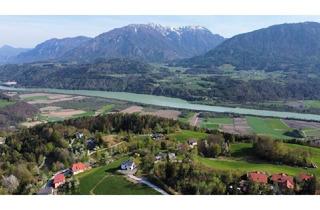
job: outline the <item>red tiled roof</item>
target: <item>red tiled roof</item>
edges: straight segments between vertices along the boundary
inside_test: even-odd
[[[288,176],[287,174],[273,174],[271,178],[272,181],[275,182],[279,183],[284,184],[289,188],[293,188],[294,187],[294,183],[293,178],[292,176]]]
[[[53,184],[60,183],[60,182],[64,182],[65,181],[65,177],[64,174],[59,174],[55,176],[53,182]]]
[[[262,172],[252,172],[248,173],[248,179],[251,181],[259,183],[265,183],[265,185],[268,181],[268,176]]]
[[[310,179],[314,176],[306,174],[305,174],[303,173],[299,175],[300,180],[305,181],[311,180]]]
[[[83,163],[79,162],[78,163],[74,163],[72,166],[72,171],[74,172],[82,170],[84,170],[88,167]]]

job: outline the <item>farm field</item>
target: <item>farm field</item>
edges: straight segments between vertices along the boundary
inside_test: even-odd
[[[247,116],[246,118],[249,125],[252,129],[255,134],[269,136],[273,138],[284,139],[288,139],[293,138],[284,134],[287,132],[289,132],[293,130],[285,124],[279,119],[271,118],[263,118],[259,117]]]
[[[0,100],[0,108],[3,108],[4,107],[12,104],[16,102],[14,102],[1,99]]]
[[[115,161],[108,165],[92,169],[76,176],[79,180],[80,184],[79,189],[79,194],[84,195],[97,194],[106,195],[111,194],[116,195],[145,194],[143,195],[154,194],[159,194],[152,189],[142,185],[132,183],[124,178],[123,176],[115,174],[119,167],[122,162],[128,158],[124,157]]]
[[[320,101],[318,100],[306,100],[305,99],[304,104],[307,108],[311,108],[320,109]]]
[[[188,130],[182,130],[173,134],[170,134],[169,136],[176,139],[178,141],[182,142],[186,141],[191,138],[196,139],[200,139],[205,138],[208,134],[201,132],[194,131]]]
[[[219,125],[228,124],[233,124],[233,119],[229,117],[220,117],[218,118],[206,118],[201,120],[201,124],[200,125],[202,128],[217,129],[221,126]]]
[[[262,161],[257,161],[251,160],[250,156],[252,144],[250,143],[238,143],[234,144],[231,144],[230,150],[231,150],[231,158],[217,158],[215,159],[211,158],[197,157],[198,161],[209,167],[220,170],[239,170],[245,172],[260,170],[258,171],[264,171],[268,173],[278,173],[283,172],[292,175],[297,175],[303,172],[308,173],[313,173],[320,176],[320,169],[306,169],[299,167],[294,167],[286,165],[278,165]],[[312,161],[318,165],[320,164],[320,149],[311,147],[293,144],[286,144],[286,146],[293,148],[298,148],[308,150],[311,152],[312,157]]]

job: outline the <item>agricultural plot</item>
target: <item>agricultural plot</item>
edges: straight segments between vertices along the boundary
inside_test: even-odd
[[[246,118],[249,125],[252,129],[255,134],[260,135],[269,136],[273,138],[280,139],[288,139],[293,138],[289,136],[285,134],[293,129],[289,127],[285,124],[279,119],[271,118],[263,118],[259,117],[247,116]]]
[[[59,102],[67,101],[71,101],[75,100],[75,101],[84,99],[87,97],[81,96],[76,96],[60,94],[38,93],[29,93],[25,94],[20,94],[19,97],[30,104],[51,104]]]
[[[320,109],[320,101],[318,100],[306,100],[305,99],[304,104],[307,108],[311,108]]]
[[[209,158],[197,157],[197,160],[207,166],[219,170],[235,170],[244,172],[255,171],[264,171],[270,174],[273,173],[286,173],[292,175],[297,175],[303,172],[308,173],[313,173],[320,176],[320,169],[316,168],[310,169],[311,168],[306,169],[301,167],[294,167],[286,165],[280,165],[264,162],[260,160],[253,159],[251,155],[251,151],[252,143],[237,143],[235,144],[231,144],[230,150],[231,154],[231,157],[225,158],[219,158],[215,159]],[[286,146],[293,148],[299,148],[303,150],[307,150],[311,152],[311,159],[316,165],[320,165],[320,149],[311,147],[293,144],[286,144]]]
[[[228,117],[222,117],[220,118],[209,118],[201,119],[200,127],[201,126],[203,128],[216,129],[220,128],[221,125],[229,125],[233,124],[233,119]]]
[[[246,135],[244,134],[249,134],[251,133],[251,129],[247,122],[246,118],[242,118],[238,117],[240,118],[233,118],[233,124],[225,125],[223,125],[221,126],[223,131],[227,133],[237,134]]]
[[[6,100],[0,99],[0,108],[2,108],[15,103],[15,102],[10,101]]]
[[[120,165],[127,157],[115,161],[108,165],[92,169],[89,171],[83,173],[76,176],[79,180],[80,184],[79,189],[79,194],[84,195],[91,195],[95,194],[104,195],[134,195],[141,194],[139,195],[159,194],[154,190],[143,185],[133,183],[127,180],[121,175],[116,174],[116,170],[118,170]]]
[[[176,110],[157,110],[154,112],[142,112],[142,114],[150,115],[166,118],[170,119],[177,120],[179,115],[181,114],[181,112]]]
[[[176,139],[177,141],[184,142],[191,138],[196,139],[201,139],[207,137],[208,134],[201,132],[194,131],[188,130],[184,130],[177,132],[173,134],[170,134],[169,136]]]

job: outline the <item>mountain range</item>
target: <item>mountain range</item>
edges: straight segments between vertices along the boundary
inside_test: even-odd
[[[320,65],[320,24],[315,22],[303,22],[305,23],[285,24],[276,25],[246,33],[237,35],[225,41],[221,44],[203,55],[181,61],[180,64],[187,66],[209,67],[215,66],[219,66],[223,64],[231,64],[238,69],[250,70],[251,69],[272,71],[279,70],[286,70],[305,71],[318,69]]]
[[[202,54],[215,47],[219,44],[224,41],[223,37],[219,35],[211,33],[208,29],[198,26],[188,26],[176,28],[162,26],[155,24],[133,24],[123,27],[117,28],[92,38],[85,37],[81,36],[72,38],[56,39],[51,39],[38,45],[33,49],[18,55],[14,58],[10,59],[10,63],[25,63],[51,60],[64,61],[91,62],[96,59],[123,58],[137,59],[149,62],[160,62],[164,61],[191,57]]]
[[[14,57],[20,54],[21,53],[25,52],[31,49],[23,48],[15,48],[11,46],[7,45],[5,45],[0,48],[0,65],[1,63],[5,63],[7,62]]]

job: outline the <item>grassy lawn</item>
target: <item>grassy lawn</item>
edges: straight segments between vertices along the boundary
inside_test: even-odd
[[[145,186],[137,184],[134,184],[128,181],[123,177],[119,175],[114,174],[124,160],[128,159],[128,157],[124,157],[115,161],[108,165],[95,168],[83,173],[76,175],[80,182],[79,190],[81,195],[100,194],[110,195],[112,194],[116,195],[143,194],[157,194],[157,192]]]
[[[309,108],[315,108],[320,109],[320,100],[305,100],[304,103],[305,106]]]
[[[252,145],[251,143],[234,143],[236,144],[231,144],[230,147],[230,152],[232,157],[243,157],[249,155],[250,155],[251,151]]]
[[[257,135],[263,135],[278,139],[289,139],[292,137],[283,134],[286,132],[292,130],[279,119],[271,118],[264,118],[249,116],[246,117],[246,118],[249,125],[252,129]]]
[[[197,139],[201,139],[206,137],[208,134],[201,132],[194,131],[188,130],[184,130],[177,132],[173,134],[170,134],[170,136],[174,138],[178,141],[182,141],[180,142],[186,141],[191,138]]]
[[[63,121],[65,119],[63,118],[57,117],[53,117],[45,116],[40,114],[39,116],[38,114],[38,119],[42,121],[53,122]]]
[[[312,136],[319,137],[320,135],[320,129],[306,129],[302,131],[304,132],[306,136]]]
[[[80,114],[74,115],[70,118],[74,118],[85,117],[94,116],[95,112],[93,111],[87,111],[87,112]]]
[[[99,195],[157,195],[161,194],[156,191],[145,185],[131,183],[130,181],[126,180],[126,178],[120,175],[111,175],[107,177],[106,177],[97,185],[93,191],[94,194]]]
[[[233,124],[233,119],[228,117],[223,117],[219,118],[210,118],[202,119],[201,122],[201,127],[206,128],[214,129],[218,129],[221,124]]]
[[[274,173],[286,173],[292,175],[297,175],[302,172],[313,172],[317,171],[314,169],[310,169],[306,170],[302,168],[293,167],[284,165],[276,165],[268,163],[261,163],[249,162],[244,160],[222,159],[213,159],[198,157],[197,159],[206,166],[221,170],[230,170],[243,171],[244,173],[257,170],[259,171],[263,171],[271,174]]]
[[[2,99],[0,99],[0,108],[2,108],[9,105],[16,103],[15,102]]]
[[[286,165],[278,165],[266,162],[258,161],[247,161],[247,158],[250,156],[252,144],[250,143],[237,143],[235,144],[231,144],[230,148],[231,154],[231,158],[211,159],[209,158],[197,157],[198,161],[209,167],[220,170],[239,170],[245,172],[257,170],[264,171],[270,173],[278,173],[283,172],[292,175],[297,175],[302,172],[311,173],[315,173],[318,177],[320,174],[320,169],[306,169],[299,167],[294,167]],[[312,160],[315,163],[319,166],[320,164],[320,149],[311,147],[294,144],[287,144],[285,145],[291,148],[298,148],[308,150],[311,152]]]
[[[114,104],[107,104],[109,105],[105,105],[97,111],[101,112],[103,115],[103,113],[107,113],[108,112],[114,108]]]

